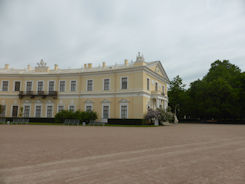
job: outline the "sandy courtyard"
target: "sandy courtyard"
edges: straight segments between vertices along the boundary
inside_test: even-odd
[[[4,125],[0,125],[0,184],[14,184],[18,183],[25,184],[61,184],[65,183],[78,184],[148,184],[219,184],[245,184],[245,125],[210,125],[188,124],[182,124],[165,127],[98,127],[54,126],[20,125],[14,125],[10,126]]]

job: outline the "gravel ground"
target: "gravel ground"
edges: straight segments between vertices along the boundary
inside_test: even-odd
[[[169,184],[245,184],[245,125],[222,125],[180,124],[178,125],[159,127],[94,127],[21,125],[0,125],[0,184],[62,184],[66,183],[73,184]]]

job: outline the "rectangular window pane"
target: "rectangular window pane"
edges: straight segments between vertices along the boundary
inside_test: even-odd
[[[60,111],[64,110],[64,106],[58,106],[58,112],[62,112]]]
[[[87,83],[87,91],[92,91],[93,89],[93,80],[88,80]]]
[[[60,92],[65,92],[65,81],[60,81]]]
[[[147,90],[151,89],[150,88],[150,81],[147,77]]]
[[[20,83],[21,82],[17,81],[15,83],[15,91],[20,91]]]
[[[41,117],[41,105],[37,105],[36,108],[35,117]]]
[[[86,111],[92,111],[92,106],[90,105],[86,105]]]
[[[103,108],[103,119],[108,119],[109,117],[109,106],[108,105],[104,105]]]
[[[75,106],[71,105],[70,107],[69,105],[69,110],[73,112],[75,111]]]
[[[123,77],[122,79],[121,77],[121,85],[122,89],[127,89],[127,77]]]
[[[51,106],[47,106],[47,117],[52,117],[53,106],[49,105]]]
[[[18,106],[13,106],[12,111],[12,117],[17,117],[18,115]]]
[[[3,117],[5,117],[6,109],[6,105],[1,105],[1,112],[0,116]]]
[[[156,81],[155,86],[155,91],[158,91],[158,83]]]
[[[43,81],[38,81],[38,92],[43,91]]]
[[[29,117],[30,113],[30,106],[24,106],[24,117]]]
[[[109,86],[110,80],[108,79],[104,79],[104,90],[109,90]]]
[[[2,91],[8,91],[8,81],[3,81]]]
[[[26,84],[26,91],[28,92],[32,91],[32,82],[30,81],[29,80]]]
[[[54,81],[49,81],[49,91],[54,91]]]
[[[162,87],[162,91],[165,96],[165,89],[163,85]]]
[[[122,119],[126,119],[127,117],[127,105],[122,105],[121,108],[121,117]]]
[[[71,81],[71,91],[76,91],[76,81]]]

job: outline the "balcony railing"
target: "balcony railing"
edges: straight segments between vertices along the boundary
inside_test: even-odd
[[[25,97],[35,98],[36,97],[40,97],[44,98],[49,97],[54,97],[52,98],[57,99],[58,93],[57,91],[19,91],[19,98],[21,99]]]

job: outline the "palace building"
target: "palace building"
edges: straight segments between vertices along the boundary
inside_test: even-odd
[[[132,62],[124,61],[124,64],[119,65],[107,66],[104,61],[100,67],[93,67],[91,63],[85,64],[82,68],[74,69],[60,69],[57,64],[51,70],[42,59],[34,69],[29,65],[24,69],[17,69],[11,68],[6,63],[4,67],[0,69],[0,103],[2,107],[1,117],[54,117],[56,113],[62,110],[70,110],[74,111],[79,110],[83,111],[90,110],[96,111],[98,115],[98,121],[106,121],[110,118],[123,119],[142,119],[148,108],[167,108],[168,104],[167,87],[169,83],[169,79],[160,61],[145,62],[143,55],[139,53],[136,58],[136,61]]]

